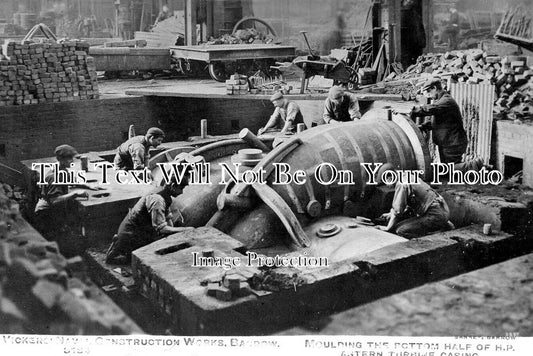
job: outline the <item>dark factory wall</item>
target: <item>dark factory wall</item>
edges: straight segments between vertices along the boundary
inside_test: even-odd
[[[159,118],[160,123],[169,133],[167,139],[172,141],[185,140],[188,136],[200,136],[200,121],[205,118],[208,122],[208,135],[215,135],[235,133],[246,127],[255,132],[266,123],[274,108],[269,100],[223,99],[185,98],[173,98],[153,97],[147,99],[154,111],[155,116]]]
[[[208,134],[217,135],[237,132],[244,127],[249,127],[255,131],[265,123],[273,109],[272,105],[269,101],[253,100],[238,100],[171,98],[155,98],[134,97],[125,98],[5,107],[0,112],[0,163],[18,169],[18,161],[52,156],[55,147],[64,143],[72,144],[81,152],[115,149],[127,135],[129,125],[134,124],[137,133],[142,133],[152,126],[159,126],[168,132],[167,140],[182,140],[191,135],[200,135],[200,119],[208,119]]]

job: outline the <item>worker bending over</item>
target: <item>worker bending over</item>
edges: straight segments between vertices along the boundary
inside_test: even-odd
[[[162,142],[165,135],[161,129],[152,126],[147,132],[145,136],[140,135],[131,138],[122,144],[117,148],[117,152],[114,159],[114,165],[116,170],[136,170],[143,169],[148,166],[149,154],[149,148],[152,147],[157,148]]]
[[[442,87],[441,80],[434,78],[427,81],[422,88],[423,95],[431,99],[436,100],[431,104],[414,107],[412,111],[412,117],[418,117],[433,116],[433,120],[424,122],[420,127],[423,131],[428,130],[433,130],[433,141],[438,147],[440,159],[441,163],[460,163],[467,147],[467,138],[466,133],[463,127],[463,119],[457,102]]]
[[[355,95],[349,92],[345,92],[343,87],[338,86],[334,86],[330,88],[324,107],[323,120],[327,123],[333,123],[351,121],[356,119],[360,119],[361,115],[359,109],[358,101]]]
[[[453,225],[449,220],[450,212],[447,204],[443,198],[433,189],[426,183],[421,180],[417,183],[401,183],[402,180],[398,180],[395,187],[395,191],[391,211],[381,216],[389,221],[387,226],[377,226],[381,230],[393,232],[400,236],[410,239],[426,235],[436,231],[453,229]],[[386,170],[392,169],[392,164],[384,164],[378,172],[378,179],[380,179],[382,173]]]
[[[276,92],[271,96],[270,100],[273,104],[275,108],[274,112],[265,126],[257,131],[259,136],[271,128],[281,128],[281,133],[295,133],[297,125],[304,122],[302,114],[298,106],[295,102],[287,100],[280,92]]]
[[[184,231],[193,228],[178,227],[174,224],[183,224],[183,218],[178,210],[178,218],[174,220],[170,209],[172,202],[172,198],[181,195],[184,188],[188,183],[189,169],[184,173],[184,178],[178,183],[175,179],[161,187],[156,188],[153,192],[140,198],[138,201],[125,217],[120,225],[117,233],[114,237],[106,255],[106,263],[111,264],[125,264],[130,262],[131,258],[131,253],[135,250],[170,234]]]

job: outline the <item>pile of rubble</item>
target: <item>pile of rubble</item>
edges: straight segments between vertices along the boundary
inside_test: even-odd
[[[3,45],[0,55],[0,106],[31,104],[50,102],[59,102],[92,99],[98,98],[97,74],[93,58],[86,56],[90,45],[86,42],[73,41],[60,43],[23,43],[7,42]]]
[[[0,183],[0,321],[0,333],[79,334],[126,334],[140,331],[122,311],[108,305],[101,300],[107,297],[87,280],[83,262],[79,256],[67,259],[60,254],[56,243],[46,241],[23,220],[19,212],[19,205],[5,196],[4,186]]]
[[[382,84],[389,88],[399,88],[394,83],[409,85],[421,83],[431,76],[437,76],[442,78],[451,77],[453,81],[474,84],[491,84],[495,85],[498,98],[494,110],[498,118],[525,119],[533,119],[533,69],[527,65],[527,56],[513,56],[503,57],[489,54],[478,49],[472,50],[447,52],[443,54],[429,54],[419,57],[416,64],[409,67],[399,76],[391,76]]]
[[[292,290],[295,292],[300,288],[308,283],[307,279],[301,276],[298,271],[292,268],[261,268],[259,273],[244,269],[239,269],[230,273],[222,275],[214,275],[203,280],[200,284],[206,287],[207,295],[223,301],[229,301],[244,297],[253,294],[258,296],[262,295],[266,292],[278,292],[282,290]]]
[[[226,33],[218,38],[210,38],[210,40],[205,43],[206,45],[237,44],[250,44],[254,43],[267,44],[275,42],[275,37],[271,35],[265,35],[252,28],[248,29],[238,30],[236,32],[230,35]]]

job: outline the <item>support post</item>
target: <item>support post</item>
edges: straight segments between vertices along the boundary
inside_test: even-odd
[[[197,45],[196,31],[196,27],[197,19],[196,14],[197,4],[197,0],[185,0],[185,19],[186,45]]]

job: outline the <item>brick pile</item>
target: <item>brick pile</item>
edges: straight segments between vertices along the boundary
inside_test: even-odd
[[[235,75],[231,75],[230,79],[225,81],[226,87],[226,93],[229,95],[241,94],[245,94],[248,93],[249,89],[248,81],[246,76],[238,74],[233,74]]]
[[[89,44],[81,41],[71,41],[59,43],[25,43],[5,42],[0,53],[0,106],[33,104],[49,102],[60,102],[93,99],[99,98],[94,58],[87,56]]]
[[[493,55],[478,49],[463,51],[453,51],[442,54],[427,54],[418,58],[417,63],[409,67],[401,76],[390,82],[382,83],[389,87],[395,82],[423,82],[427,77],[436,76],[443,78],[451,76],[455,81],[472,84],[484,83],[495,85],[497,95],[494,110],[498,118],[525,119],[533,119],[533,68],[527,65],[527,56],[512,56],[504,57]]]
[[[116,306],[112,307],[102,302],[101,292],[87,280],[83,261],[79,256],[67,259],[60,254],[56,243],[47,241],[28,226],[19,214],[19,205],[5,195],[4,186],[0,183],[0,321],[0,333],[77,334],[126,334],[136,331],[136,326],[120,311],[116,311]]]
[[[455,75],[458,81],[474,84],[483,83],[495,84],[499,88],[508,89],[509,87],[505,84],[518,85],[524,85],[533,75],[533,70],[527,66],[527,57],[523,56],[515,56],[503,57],[495,55],[491,55],[479,49],[474,49],[465,51],[453,51],[442,54],[429,54],[419,57],[416,64],[412,65],[401,75],[399,79],[405,79],[419,76],[424,73],[432,76]]]
[[[226,95],[253,94],[261,94],[270,95],[280,90],[284,94],[289,94],[293,87],[288,85],[281,77],[270,78],[266,79],[259,76],[252,76],[248,77],[240,74],[231,75],[230,79],[225,81],[226,87]]]

